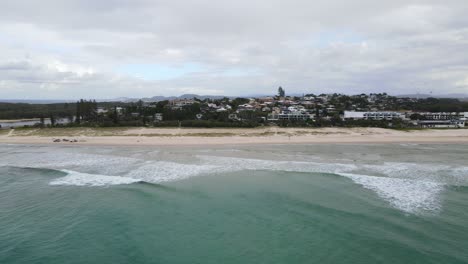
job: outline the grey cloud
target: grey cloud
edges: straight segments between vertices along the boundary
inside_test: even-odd
[[[65,1],[53,0],[45,1],[8,0],[0,2],[0,34],[0,61],[0,97],[36,96],[53,97],[84,97],[91,91],[95,97],[165,95],[199,91],[236,95],[272,92],[281,84],[291,92],[344,92],[349,93],[386,91],[391,93],[426,92],[468,92],[468,55],[465,50],[468,43],[468,20],[465,15],[468,10],[468,3],[464,0],[438,1],[434,0],[386,1],[361,0],[347,1],[329,0],[325,1],[289,0],[230,1],[226,0],[168,1],[136,0]],[[202,65],[199,70],[170,80],[146,81],[115,71],[119,66],[130,63],[180,66],[186,64]],[[59,61],[59,67],[50,66]]]
[[[18,61],[16,62],[8,62],[0,64],[0,71],[13,71],[22,70],[26,70],[30,69],[31,65],[27,62],[23,61]]]

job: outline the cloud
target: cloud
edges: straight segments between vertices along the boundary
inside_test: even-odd
[[[400,93],[433,91],[435,93],[468,92],[466,84],[468,31],[468,2],[452,0],[442,2],[433,0],[387,1],[356,0],[352,1],[260,0],[256,1],[200,0],[195,1],[111,0],[92,1],[88,0],[65,1],[53,0],[35,1],[17,0],[0,2],[0,98],[108,98],[124,96],[178,95],[186,92],[237,95],[273,93],[280,84],[290,93],[316,92],[335,92],[348,93],[377,92]]]

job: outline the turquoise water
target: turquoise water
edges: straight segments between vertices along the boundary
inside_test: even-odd
[[[0,263],[468,263],[468,145],[431,145],[395,144],[391,145],[332,145],[193,148],[55,147],[0,145]]]

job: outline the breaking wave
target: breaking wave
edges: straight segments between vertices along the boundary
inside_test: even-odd
[[[162,161],[158,161],[148,164],[144,165],[136,169],[131,171],[125,175],[126,177],[137,178],[150,183],[160,183],[181,180],[200,175],[207,174],[222,170],[223,169],[217,166],[207,165],[202,165],[186,164]]]
[[[112,176],[93,174],[83,173],[74,171],[66,170],[61,170],[68,174],[64,177],[58,178],[54,180],[49,183],[50,185],[73,186],[91,186],[95,187],[100,186],[106,186],[115,185],[130,184],[138,182],[141,182],[141,180],[133,178],[117,176]]]
[[[444,190],[444,184],[433,182],[408,179],[382,177],[344,173],[337,173],[337,174],[351,179],[351,180],[367,189],[374,191],[378,196],[387,201],[394,207],[408,213],[417,213],[423,211],[436,211],[440,209],[441,205],[440,193]]]
[[[468,167],[439,164],[428,164],[387,162],[370,164],[347,161],[331,163],[312,161],[286,161],[277,156],[278,160],[241,158],[203,155],[191,156],[191,163],[183,163],[159,160],[157,151],[148,156],[143,152],[125,157],[120,153],[87,153],[77,152],[71,149],[57,150],[50,152],[26,150],[30,152],[17,153],[11,152],[0,159],[0,166],[11,166],[52,169],[66,172],[66,176],[57,178],[51,181],[49,185],[88,186],[107,186],[140,182],[161,183],[182,180],[197,176],[219,174],[228,172],[260,170],[308,173],[327,173],[334,174],[351,179],[354,183],[374,192],[381,198],[397,209],[412,213],[423,210],[434,211],[441,207],[441,193],[448,186],[468,186]]]

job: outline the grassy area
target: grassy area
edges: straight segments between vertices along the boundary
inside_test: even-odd
[[[28,136],[51,137],[56,137],[101,136],[116,136],[135,137],[139,136],[148,137],[182,137],[186,136],[191,137],[231,137],[235,136],[248,137],[264,137],[280,135],[283,136],[318,135],[323,135],[330,134],[327,132],[309,131],[305,130],[293,131],[288,132],[282,131],[271,131],[259,130],[255,128],[250,129],[246,132],[241,132],[234,129],[230,133],[224,129],[219,131],[217,128],[207,130],[202,128],[200,132],[193,132],[185,131],[182,129],[177,132],[173,131],[166,134],[162,128],[161,133],[151,133],[152,131],[143,131],[144,133],[140,134],[138,128],[132,127],[91,128],[81,127],[72,127],[70,128],[19,128],[14,130],[13,136]],[[10,130],[4,130],[6,134]],[[340,134],[344,132],[336,132]]]
[[[13,136],[28,136],[51,137],[67,137],[90,136],[88,137],[97,136],[125,136],[132,137],[130,136],[159,137],[175,137],[182,136],[205,137],[216,137],[235,136],[237,133],[218,132],[217,133],[215,129],[213,132],[199,133],[187,133],[182,130],[182,133],[148,133],[138,134],[138,128],[130,127],[93,128],[79,127],[74,127],[70,128],[44,128],[40,129],[36,128],[19,128],[14,130]],[[127,133],[130,129],[136,132],[133,133]],[[10,130],[6,130],[7,132]]]
[[[34,128],[19,128],[14,130],[13,136],[29,136],[52,137],[65,137],[88,136],[118,136],[123,134],[128,128],[123,127],[101,128],[70,127],[72,128],[44,128],[40,129]]]
[[[82,136],[95,137],[102,136],[149,137],[182,137],[186,136],[191,137],[232,137],[236,136],[245,137],[260,137],[283,136],[322,136],[332,134],[347,134],[346,128],[340,131],[320,131],[320,128],[305,128],[288,130],[276,129],[276,130],[261,128],[243,128],[243,130],[218,128],[200,128],[200,130],[191,127],[192,131],[187,128],[178,129],[170,128],[154,128],[157,130],[147,130],[143,127],[108,127],[104,128],[98,127],[62,127],[60,128],[16,128],[11,136],[27,136],[50,137],[77,137]],[[427,130],[432,130],[427,128],[392,128],[398,131],[407,132]],[[0,130],[0,135],[5,135],[9,133],[10,129]],[[440,128],[437,130],[449,130],[446,128]]]
[[[144,137],[223,137],[234,136],[237,134],[233,133],[185,133],[179,134],[173,133],[175,134],[159,133],[147,133],[140,135]],[[139,134],[126,134],[123,136],[140,136]]]

